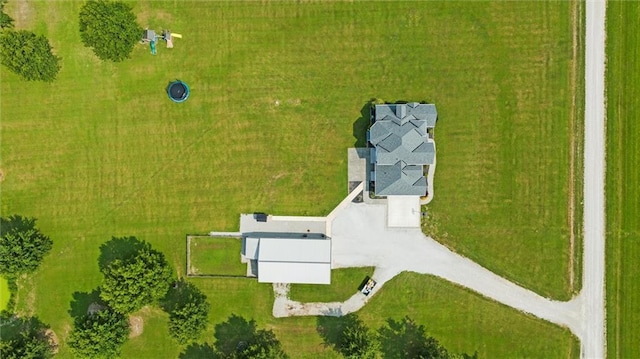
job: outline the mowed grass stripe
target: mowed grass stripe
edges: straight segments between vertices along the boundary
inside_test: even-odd
[[[82,2],[27,2],[33,8],[31,26],[47,35],[64,64],[58,80],[52,84],[25,83],[2,68],[2,113],[2,212],[36,216],[42,229],[56,244],[35,276],[21,283],[16,306],[22,314],[32,313],[51,326],[61,340],[59,358],[71,357],[65,342],[73,322],[68,312],[74,292],[96,289],[102,279],[97,266],[100,245],[114,236],[136,236],[164,252],[180,276],[185,274],[185,234],[238,229],[238,212],[263,211],[276,214],[322,215],[330,212],[346,193],[346,148],[356,143],[352,128],[369,98],[429,100],[439,104],[439,207],[432,210],[446,220],[447,244],[469,256],[478,246],[476,261],[537,291],[560,297],[569,291],[562,279],[566,273],[566,196],[561,194],[568,145],[563,107],[567,103],[568,5],[564,3],[311,3],[307,4],[223,2],[135,2],[142,27],[169,28],[184,35],[171,51],[159,46],[157,56],[150,56],[148,46],[137,45],[130,60],[117,64],[100,62],[80,43],[76,18]],[[428,291],[428,282],[401,282],[378,302],[401,314],[403,309],[437,331],[438,338],[462,352],[476,349],[485,357],[524,356],[556,357],[572,350],[570,335],[533,319],[522,321],[517,311],[505,310],[499,324],[486,320],[466,321],[475,312],[482,313],[492,303],[483,299],[467,311],[464,304],[473,295],[442,283],[434,297],[409,294],[418,286]],[[338,355],[323,346],[315,328],[315,318],[274,319],[271,315],[272,288],[246,279],[224,281],[193,279],[212,301],[209,328],[200,341],[212,341],[213,327],[233,313],[255,318],[261,326],[273,327],[286,349],[296,357],[332,358]],[[184,349],[170,340],[164,314],[149,311],[144,334],[125,345],[123,357],[147,358],[176,357]],[[176,77],[188,82],[193,96],[182,105],[169,102],[163,88]],[[447,307],[436,297],[450,291],[463,302]],[[549,335],[545,350],[527,338]],[[10,0],[6,11],[14,15],[19,2]],[[455,318],[431,324],[427,318]],[[398,13],[408,14],[406,21],[398,21]],[[516,171],[501,162],[511,160]],[[384,316],[369,322],[377,326]],[[547,227],[549,233],[534,232]]]
[[[474,56],[478,62],[469,69],[454,71],[468,80],[453,80],[457,84],[464,83],[468,86],[449,95],[463,100],[450,107],[451,98],[444,98],[438,103],[440,120],[435,132],[438,145],[438,168],[435,181],[437,199],[430,206],[430,217],[426,230],[445,244],[489,268],[545,296],[567,299],[571,296],[569,258],[569,235],[568,196],[571,158],[569,138],[573,130],[570,125],[572,94],[571,87],[583,85],[570,83],[570,75],[573,65],[571,3],[537,3],[517,3],[520,14],[543,13],[545,19],[522,15],[514,24],[514,17],[492,16],[498,4],[465,4],[465,8],[477,6],[476,14],[495,23],[485,40],[471,46],[458,37],[449,46],[451,53],[472,63]],[[486,92],[480,102],[466,97],[480,87]],[[475,104],[473,109],[466,107],[471,103]],[[474,27],[473,23],[462,28]]]
[[[636,2],[609,2],[607,12],[607,202],[607,346],[609,358],[633,358],[640,357],[640,342],[637,337],[640,332],[640,288],[638,260],[640,256],[640,174],[637,167],[640,162],[640,127],[637,121],[640,117],[640,71],[636,63],[630,60],[640,56],[640,4]]]

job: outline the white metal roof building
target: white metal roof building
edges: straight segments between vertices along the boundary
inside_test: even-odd
[[[331,240],[325,237],[321,239],[299,238],[262,238],[246,237],[243,244],[243,255],[246,259],[257,262],[258,274],[258,281],[262,283],[292,283],[315,284],[330,284],[331,276]]]

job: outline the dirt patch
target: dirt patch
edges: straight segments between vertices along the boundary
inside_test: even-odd
[[[14,24],[17,29],[29,28],[33,24],[34,18],[34,9],[32,1],[26,0],[16,0],[12,7],[13,11],[8,14],[14,18]],[[11,6],[12,0],[6,5]]]
[[[0,183],[4,181],[5,175],[4,176],[4,172],[0,167]]]
[[[48,339],[50,344],[51,345],[53,349],[53,353],[55,354],[58,352],[59,340],[56,334],[53,330],[49,329],[47,329],[44,334]]]
[[[144,321],[142,317],[138,316],[130,316],[128,320],[129,320],[130,331],[129,338],[132,338],[140,336],[143,332]]]
[[[97,303],[94,302],[89,305],[87,312],[88,315],[92,315],[100,311],[105,309],[106,307]]]

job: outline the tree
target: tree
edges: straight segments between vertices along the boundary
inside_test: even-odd
[[[119,356],[121,347],[128,338],[129,330],[129,325],[126,316],[108,308],[91,314],[82,315],[75,320],[74,328],[69,335],[68,344],[75,355],[84,358],[93,358],[100,359],[115,358]]]
[[[214,336],[216,339],[214,346],[216,353],[220,358],[231,359],[278,359],[289,358],[282,349],[280,344],[272,330],[257,329],[256,321],[252,320],[248,321],[241,317],[234,314],[229,317],[227,321],[216,325]]]
[[[8,320],[7,323],[3,323],[2,334],[0,338],[0,358],[7,359],[47,359],[53,357],[56,346],[53,342],[51,336],[47,331],[48,327],[36,318],[30,318],[24,319],[15,317]]]
[[[0,226],[2,233],[0,237],[0,274],[8,276],[14,276],[18,274],[33,272],[39,265],[42,261],[45,255],[51,250],[53,242],[49,237],[41,233],[35,226],[36,219],[14,215],[7,218],[0,218]]]
[[[346,315],[348,319],[342,333],[343,334],[338,349],[341,354],[346,358],[353,359],[372,359],[376,358],[379,347],[379,343],[375,334],[354,314]]]
[[[4,7],[7,2],[7,0],[0,0],[0,30],[11,28],[13,28],[13,24],[14,20],[8,15],[4,12]]]
[[[61,67],[59,63],[60,59],[52,53],[52,49],[46,37],[37,35],[32,32],[24,30],[12,31],[3,31],[0,37],[0,49],[1,63],[14,73],[29,81],[33,80],[38,81],[52,82],[56,77]]]
[[[187,344],[198,338],[206,327],[209,309],[209,304],[206,296],[196,287],[193,284],[182,281],[178,283],[177,288],[170,290],[165,308],[169,313],[169,333],[181,344]]]
[[[142,28],[136,23],[136,17],[132,12],[132,7],[128,4],[116,1],[114,2],[109,2],[102,0],[90,0],[80,9],[79,20],[79,24],[81,39],[86,46],[92,48],[95,54],[102,60],[110,60],[115,62],[119,62],[129,58],[134,46],[142,38]]]
[[[144,242],[142,248],[128,258],[120,259],[115,259],[101,269],[104,277],[100,290],[100,296],[102,300],[115,310],[121,313],[126,314],[137,310],[148,304],[159,301],[165,296],[172,281],[172,270],[162,253],[152,249],[148,243]]]
[[[356,314],[349,314],[342,317],[318,317],[318,325],[317,329],[325,344],[332,347],[346,358],[359,359],[372,359],[377,357],[380,346],[376,333],[371,331]]]
[[[450,355],[446,349],[440,345],[438,341],[432,337],[427,337],[424,326],[416,324],[410,317],[406,316],[397,322],[391,318],[387,319],[386,325],[380,328],[378,332],[380,337],[384,358],[395,359],[409,358],[424,359],[449,359]]]

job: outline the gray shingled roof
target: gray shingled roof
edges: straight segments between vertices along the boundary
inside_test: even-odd
[[[396,120],[401,122],[415,119],[427,121],[427,127],[431,128],[435,127],[437,116],[437,111],[434,104],[422,104],[415,102],[404,104],[393,104],[375,105],[375,121],[386,119]]]
[[[437,112],[434,104],[409,103],[407,104],[395,104],[375,105],[375,122],[369,131],[369,140],[375,148],[375,170],[376,194],[384,196],[389,195],[424,195],[426,191],[426,179],[423,175],[422,165],[433,164],[435,157],[435,144],[427,138],[427,128],[434,128],[437,117]]]
[[[427,188],[427,181],[423,174],[422,166],[407,165],[401,161],[393,165],[376,165],[376,186],[375,191],[376,195],[384,196],[391,195],[416,195],[421,196],[426,194]]]

